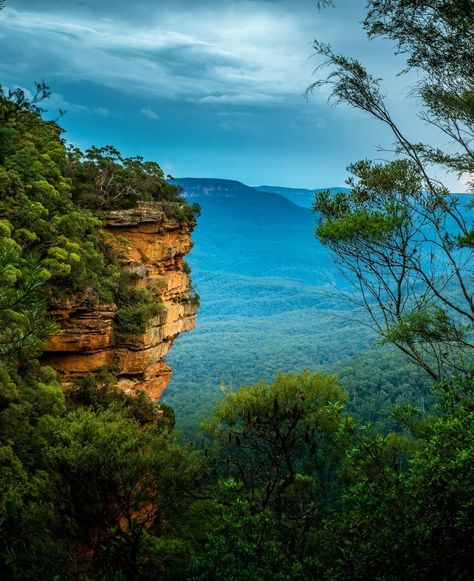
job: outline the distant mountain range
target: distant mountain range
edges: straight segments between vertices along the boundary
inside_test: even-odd
[[[350,190],[344,187],[334,187],[314,189],[292,188],[265,185],[253,187],[244,184],[238,181],[212,178],[181,178],[173,180],[173,182],[183,187],[186,194],[190,199],[204,199],[212,197],[234,197],[238,196],[242,199],[247,199],[254,200],[259,199],[257,192],[277,195],[290,201],[297,206],[310,209],[314,201],[314,197],[316,193],[327,190],[334,192],[349,192]],[[275,198],[274,199],[275,203],[278,203]],[[270,200],[268,198],[259,198],[264,199]]]
[[[250,203],[250,205],[261,205],[271,201],[280,209],[284,207],[281,200],[261,196],[258,192],[265,194],[271,194],[292,202],[296,206],[308,209],[312,208],[316,194],[324,191],[349,193],[351,188],[343,187],[333,187],[309,189],[301,188],[293,188],[264,185],[252,187],[235,180],[230,180],[214,178],[180,178],[171,181],[184,188],[185,195],[191,200],[207,200],[211,198],[233,198],[238,197],[242,203]],[[472,193],[454,193],[450,194],[459,197],[468,201],[474,198]]]
[[[350,192],[350,188],[340,187],[334,187],[315,189],[314,190],[297,188],[291,188],[272,186],[263,185],[255,187],[256,190],[264,192],[278,194],[287,198],[297,205],[302,207],[311,208],[313,204],[315,195],[317,193],[328,190],[333,193],[338,192]]]
[[[332,281],[337,270],[329,259],[326,251],[314,238],[315,217],[311,210],[297,205],[282,195],[258,190],[235,180],[184,178],[173,181],[182,187],[187,198],[200,204],[203,210],[193,237],[196,243],[190,261],[200,279],[203,272],[223,272],[234,275],[262,277],[281,277],[302,283],[323,285]]]
[[[416,403],[421,395],[419,374],[396,352],[367,351],[377,337],[363,324],[365,313],[356,311],[351,303],[339,292],[348,290],[347,283],[325,248],[314,236],[317,218],[310,208],[316,191],[322,191],[262,186],[252,188],[238,181],[218,179],[181,178],[173,181],[184,189],[185,196],[192,202],[198,202],[202,209],[193,237],[195,246],[189,257],[193,282],[202,299],[196,330],[178,338],[168,358],[175,373],[163,400],[173,406],[182,429],[191,431],[222,395],[221,383],[229,388],[256,382],[261,379],[272,380],[277,371],[324,368],[341,374],[342,382],[352,393],[351,413],[364,410],[363,417],[372,421],[386,420],[390,406],[406,397]],[[330,188],[339,191],[349,191],[343,188]]]

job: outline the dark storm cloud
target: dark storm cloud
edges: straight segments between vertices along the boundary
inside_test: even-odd
[[[142,91],[207,102],[221,96],[229,103],[233,95],[236,101],[272,102],[284,95],[303,91],[309,70],[304,65],[308,48],[301,40],[301,22],[298,17],[268,9],[268,4],[260,2],[199,2],[191,4],[182,2],[134,2],[135,17],[148,6],[148,16],[133,26],[125,19],[131,7],[125,3],[100,2],[100,12],[92,11],[93,3],[41,3],[41,10],[30,2],[19,0],[14,6],[10,5],[2,17],[5,42],[15,42],[27,53],[34,47],[35,61],[50,63],[49,74],[54,77],[79,77],[100,82],[116,89],[129,90],[134,87]],[[9,65],[3,62],[3,70]]]
[[[395,76],[401,67],[388,44],[369,44],[360,26],[365,0],[336,0],[336,8],[318,11],[314,0],[68,0],[10,0],[0,14],[0,84],[30,86],[34,80],[45,79],[53,88],[52,109],[68,109],[63,121],[70,139],[82,146],[114,142],[130,153],[138,152],[163,163],[173,174],[237,178],[252,183],[268,182],[298,186],[323,186],[343,183],[344,168],[350,161],[374,154],[373,144],[390,144],[389,136],[363,116],[346,108],[335,111],[327,108],[325,93],[314,96],[308,104],[302,94],[312,80],[317,60],[311,59],[313,38],[333,43],[338,50],[367,62],[376,76],[392,77],[388,85],[393,109],[411,129],[419,125],[399,88],[402,82]]]
[[[224,101],[271,103],[289,95],[301,95],[310,79],[312,64],[307,61],[311,51],[310,42],[313,36],[331,28],[330,14],[317,13],[315,0],[137,0],[133,2],[121,0],[43,0],[11,0],[0,18],[5,44],[16,45],[17,54],[21,45],[25,56],[23,64],[47,63],[47,76],[63,78],[82,78],[126,91],[135,87],[142,91],[212,103],[220,96]],[[345,7],[360,5],[360,1],[339,0]],[[4,74],[13,66],[5,60],[0,69]]]

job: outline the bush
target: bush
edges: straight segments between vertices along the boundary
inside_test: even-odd
[[[96,210],[105,210],[134,207],[140,201],[178,202],[183,205],[184,201],[180,196],[181,190],[165,180],[161,167],[156,162],[144,161],[141,156],[129,157],[123,157],[117,149],[112,146],[107,146],[100,148],[92,147],[84,152],[72,147],[68,149],[68,174],[73,180],[73,199],[80,206]]]
[[[125,307],[117,310],[114,319],[114,329],[117,340],[124,341],[134,336],[142,334],[146,331],[146,325],[150,320],[159,315],[163,308],[162,303],[144,303],[133,306]]]

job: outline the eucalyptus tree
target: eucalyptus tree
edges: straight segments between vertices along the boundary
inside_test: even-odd
[[[406,56],[406,71],[416,69],[419,79],[410,89],[421,105],[420,118],[440,132],[447,144],[444,148],[420,141],[405,134],[387,106],[381,80],[371,75],[357,59],[335,53],[329,45],[315,40],[315,51],[325,59],[321,67],[329,67],[328,74],[311,85],[308,92],[327,86],[332,102],[347,104],[368,114],[390,128],[393,135],[395,160],[379,163],[366,160],[350,165],[350,194],[323,192],[316,197],[314,208],[319,214],[317,236],[331,250],[342,269],[357,289],[360,304],[368,311],[373,325],[384,341],[394,344],[436,380],[464,370],[472,363],[474,312],[474,298],[472,293],[474,236],[469,204],[449,192],[448,188],[433,175],[436,168],[465,177],[470,188],[474,187],[474,64],[474,2],[470,0],[370,0],[368,4],[364,27],[369,37],[383,36],[394,42],[396,52]]]
[[[299,523],[303,529],[319,519],[327,495],[330,481],[335,477],[340,458],[340,452],[337,434],[343,423],[342,412],[346,398],[335,377],[319,372],[315,373],[306,372],[298,373],[278,374],[271,386],[264,382],[241,388],[234,393],[230,393],[216,406],[213,416],[204,424],[205,432],[212,443],[210,456],[215,463],[216,471],[220,478],[232,479],[241,484],[255,512],[273,510],[281,527],[293,528],[294,523]]]

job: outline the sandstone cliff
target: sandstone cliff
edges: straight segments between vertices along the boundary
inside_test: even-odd
[[[114,333],[113,320],[117,309],[116,305],[94,305],[85,295],[51,303],[51,312],[60,328],[45,346],[44,362],[55,368],[61,375],[63,383],[67,388],[73,379],[96,372],[105,366],[112,366],[118,379],[118,387],[131,393],[143,390],[152,398],[159,398],[171,377],[171,368],[165,364],[165,356],[178,335],[193,328],[198,307],[191,293],[190,279],[183,258],[192,248],[191,234],[194,224],[167,217],[161,205],[156,202],[143,202],[133,209],[111,211],[103,216],[104,229],[113,245],[120,249],[120,261],[127,270],[135,275],[135,284],[150,290],[155,301],[163,306],[160,314],[147,322],[144,333],[119,339]]]

